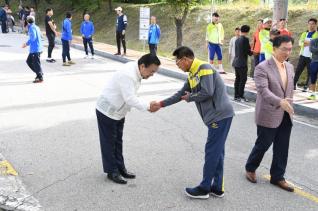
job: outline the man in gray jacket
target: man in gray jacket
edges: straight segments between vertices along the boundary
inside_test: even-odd
[[[203,61],[196,59],[192,50],[187,47],[183,46],[176,49],[172,55],[176,57],[176,64],[183,72],[189,72],[188,79],[181,90],[171,97],[160,102],[159,107],[166,107],[184,100],[187,102],[195,102],[200,115],[202,119],[208,128],[208,136],[205,148],[205,163],[203,169],[203,179],[199,186],[192,188],[186,188],[185,193],[192,198],[205,199],[209,198],[209,194],[213,195],[216,197],[224,197],[223,175],[224,153],[225,143],[231,125],[232,119],[234,115],[234,111],[227,94],[225,85],[218,72],[212,69],[211,65]]]
[[[316,100],[316,96],[315,92],[316,90],[316,86],[318,71],[318,38],[311,40],[310,45],[310,50],[312,54],[312,58],[310,66],[310,83],[311,81],[310,87],[310,91],[312,91],[311,95],[307,98],[310,100]]]

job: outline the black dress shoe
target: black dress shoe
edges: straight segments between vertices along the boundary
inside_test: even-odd
[[[107,178],[118,184],[127,184],[127,181],[123,179],[121,175],[118,173],[109,173],[107,176]]]
[[[293,187],[286,182],[285,180],[280,180],[282,181],[270,181],[270,183],[279,187],[284,190],[288,191],[289,192],[294,192],[294,187]]]
[[[119,170],[120,173],[122,177],[126,178],[127,179],[135,179],[136,177],[136,175],[130,172],[129,173],[126,169],[124,170]]]

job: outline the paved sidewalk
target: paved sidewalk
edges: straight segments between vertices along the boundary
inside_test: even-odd
[[[94,42],[94,47],[97,55],[113,59],[118,61],[125,62],[133,60],[137,60],[143,53],[135,50],[127,49],[127,55],[123,57],[124,56],[118,56],[112,55],[117,52],[117,47],[115,46],[99,42]],[[305,93],[300,90],[296,90],[294,97],[294,104],[295,110],[297,114],[306,115],[312,117],[318,116],[318,100],[315,101],[307,100],[309,93]],[[165,57],[159,57],[162,63],[160,73],[169,76],[180,79],[186,79],[187,75],[178,69],[173,60]],[[256,89],[255,84],[252,78],[248,78],[246,85],[245,92],[246,97],[251,100],[256,100]],[[234,87],[235,73],[228,73],[224,75],[221,75],[224,81],[228,88],[229,94],[233,95],[234,91]],[[74,39],[72,45],[73,47],[78,49],[83,50],[83,46],[81,37],[74,36]]]

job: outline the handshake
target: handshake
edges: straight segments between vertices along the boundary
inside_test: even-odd
[[[153,112],[151,113],[156,112],[161,108],[161,106],[160,102],[153,101],[150,103],[150,107],[149,112]]]

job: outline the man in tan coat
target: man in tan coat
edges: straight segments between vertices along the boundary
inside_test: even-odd
[[[250,154],[245,167],[246,171],[246,177],[251,183],[256,183],[256,170],[259,166],[265,153],[273,142],[273,158],[270,172],[271,178],[270,182],[287,191],[293,192],[294,188],[289,185],[285,180],[284,176],[288,158],[289,143],[292,126],[292,119],[294,112],[292,105],[293,97],[293,83],[294,73],[293,66],[285,60],[289,58],[292,48],[293,39],[288,36],[278,36],[273,41],[273,48],[274,50],[272,58],[263,62],[256,67],[254,77],[257,90],[257,96],[255,116],[257,127],[257,140]]]

